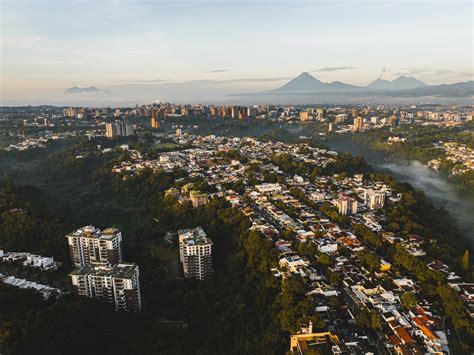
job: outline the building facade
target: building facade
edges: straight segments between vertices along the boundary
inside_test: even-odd
[[[180,255],[180,260],[183,266],[184,274],[185,278],[194,278],[200,280],[202,280],[209,276],[213,272],[212,265],[212,246],[213,244],[201,227],[193,229],[178,230]]]
[[[208,195],[199,191],[191,191],[190,194],[190,199],[193,206],[195,208],[202,206],[207,204],[209,200],[208,197]]]
[[[358,205],[357,201],[349,196],[345,195],[341,195],[336,201],[335,199],[334,205],[338,208],[338,212],[343,215],[347,215],[356,214],[358,209]]]
[[[86,297],[95,298],[113,305],[116,311],[131,311],[136,312],[141,311],[142,307],[139,283],[139,270],[138,265],[131,263],[119,263],[119,264],[104,266],[95,266],[87,265],[76,269],[68,275],[71,277],[72,284],[78,294]]]
[[[107,123],[106,126],[106,137],[109,138],[114,138],[120,136],[131,136],[134,134],[134,130],[133,126],[131,126],[125,123]]]
[[[86,226],[66,235],[69,247],[71,260],[75,267],[79,267],[89,265],[99,265],[116,264],[121,262],[123,257],[122,248],[122,234],[117,228],[109,228],[101,231],[93,226]]]
[[[383,192],[371,190],[366,190],[365,195],[365,204],[372,210],[383,208],[385,200],[385,195]]]

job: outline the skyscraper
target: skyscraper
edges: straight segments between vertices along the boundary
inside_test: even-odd
[[[186,278],[194,278],[199,280],[203,280],[213,272],[212,267],[212,246],[213,244],[201,227],[198,227],[194,229],[186,229],[178,231],[180,252],[180,260],[183,265],[184,274]]]
[[[114,305],[116,311],[131,311],[138,312],[142,309],[139,281],[139,270],[138,265],[131,263],[119,263],[119,264],[103,266],[96,266],[86,265],[76,269],[69,274],[73,286],[79,295],[97,299]]]
[[[358,205],[357,201],[349,196],[343,194],[342,193],[338,199],[334,201],[334,205],[338,208],[338,212],[343,215],[347,215],[356,214],[358,209]]]
[[[109,138],[114,138],[118,136],[130,136],[134,134],[134,130],[133,126],[131,126],[125,123],[107,123],[106,126],[106,137]]]
[[[372,210],[383,208],[385,200],[385,195],[383,192],[379,191],[375,191],[371,189],[367,189],[364,194],[365,204]]]
[[[354,119],[353,131],[361,131],[363,126],[363,118],[359,116]]]
[[[160,119],[163,120],[167,119],[166,118],[166,113],[164,108],[159,108],[161,109],[152,109],[151,114],[151,127],[156,129],[160,128]]]
[[[74,266],[79,267],[87,265],[105,265],[118,263],[122,261],[122,234],[117,228],[109,228],[102,231],[92,226],[86,226],[66,235],[68,242],[70,252],[71,260]]]

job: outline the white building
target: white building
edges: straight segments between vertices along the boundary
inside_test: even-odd
[[[341,195],[338,199],[334,201],[334,205],[338,208],[338,212],[343,215],[347,215],[356,214],[358,209],[358,204],[356,200],[346,195]]]
[[[97,299],[114,305],[116,311],[141,311],[142,306],[139,282],[139,270],[138,265],[131,263],[120,263],[112,266],[95,266],[87,265],[76,269],[69,274],[73,285],[79,295]]]
[[[119,136],[132,136],[134,133],[134,127],[125,123],[107,123],[106,126],[106,137],[109,138],[113,138]]]
[[[213,272],[212,267],[212,246],[213,244],[201,227],[193,229],[178,230],[180,254],[180,260],[183,266],[184,274],[185,278],[194,278],[199,280],[203,280]]]
[[[120,263],[122,260],[122,234],[117,228],[109,228],[101,231],[93,226],[85,226],[67,235],[71,259],[74,266],[78,267],[88,265],[103,265]]]
[[[53,257],[45,257],[38,255],[31,254],[27,254],[26,257],[27,258],[23,261],[23,265],[26,266],[37,268],[44,270],[53,270],[58,268],[59,264],[55,261]]]
[[[383,192],[371,190],[372,189],[366,189],[365,191],[364,198],[366,207],[367,206],[372,210],[383,208],[385,200],[385,195]]]
[[[264,183],[266,184],[256,185],[255,187],[258,192],[262,193],[281,192],[282,190],[282,188],[280,184],[276,183]]]

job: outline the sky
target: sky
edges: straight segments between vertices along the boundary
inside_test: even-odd
[[[130,101],[155,98],[159,100],[196,100],[238,93],[255,92],[277,88],[302,72],[309,72],[320,80],[328,82],[337,80],[356,85],[366,85],[377,78],[393,79],[400,75],[414,76],[428,84],[451,83],[473,79],[473,2],[395,1],[310,1],[154,1],[110,0],[0,0],[1,24],[0,40],[1,48],[0,71],[1,105],[51,103],[70,100],[63,90],[73,86],[93,86]]]

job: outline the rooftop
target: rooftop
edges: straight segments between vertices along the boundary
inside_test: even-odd
[[[110,266],[96,266],[96,267],[88,265],[77,268],[72,271],[69,275],[72,276],[79,276],[92,275],[96,276],[109,277],[129,279],[135,275],[138,270],[138,265],[134,263],[121,263]]]

